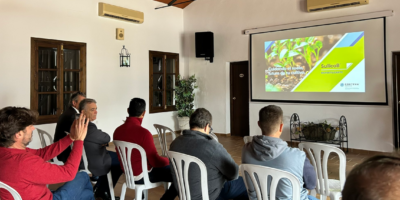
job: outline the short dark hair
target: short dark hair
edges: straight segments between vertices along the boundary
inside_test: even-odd
[[[270,135],[276,132],[276,128],[282,123],[283,119],[283,113],[282,109],[278,106],[274,105],[270,105],[263,108],[259,111],[259,121],[260,127],[262,130],[263,135]]]
[[[146,103],[144,99],[138,98],[133,98],[130,102],[129,106],[128,111],[130,117],[137,117],[141,116],[141,115],[146,109]]]
[[[81,96],[85,97],[85,96],[82,92],[78,91],[79,92],[76,92],[72,94],[71,94],[70,98],[69,105],[72,106],[74,101],[76,102],[77,101],[79,96]]]
[[[379,155],[370,158],[362,163],[356,166],[349,174],[346,180],[344,188],[342,192],[342,200],[366,200],[389,199],[397,199],[400,194],[400,157],[396,155],[388,156],[383,155]]]
[[[195,111],[190,117],[190,122],[189,120],[190,128],[190,129],[195,128],[204,128],[208,123],[211,127],[212,121],[212,116],[210,112],[207,109],[203,108],[199,108],[195,110]]]
[[[29,109],[21,107],[13,107],[9,106],[11,107],[6,107],[0,110],[0,147],[7,147],[12,146],[15,142],[14,138],[16,133],[23,130],[27,127],[36,123],[38,117],[38,113]]]
[[[87,99],[84,99],[80,102],[79,107],[79,112],[80,112],[85,109],[86,105],[92,103],[98,103],[93,99],[85,98]]]

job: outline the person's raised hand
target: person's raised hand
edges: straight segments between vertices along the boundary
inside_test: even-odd
[[[77,136],[76,129],[75,130],[77,120],[74,120],[72,125],[71,126],[69,134],[70,139],[73,141],[75,141]],[[67,133],[68,135],[68,132],[64,132]]]
[[[87,134],[87,132],[89,121],[84,114],[81,114],[79,118],[80,119],[75,120],[76,122],[75,126],[76,132],[76,140],[81,140],[82,142],[85,138]]]

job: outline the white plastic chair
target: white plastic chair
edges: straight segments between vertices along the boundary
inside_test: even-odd
[[[245,144],[251,142],[252,142],[253,138],[253,136],[244,136],[243,139]]]
[[[258,165],[248,164],[242,164],[240,167],[241,172],[244,177],[244,181],[247,189],[249,188],[249,184],[246,178],[247,174],[249,175],[257,196],[257,199],[262,200],[276,200],[276,191],[280,179],[285,178],[291,182],[292,186],[292,200],[300,200],[300,182],[297,177],[290,173],[285,171],[273,168]],[[269,186],[268,182],[268,177],[271,175],[272,179]],[[258,178],[258,182],[255,176],[256,174]],[[268,186],[270,187],[268,190]],[[268,191],[270,191],[269,195]]]
[[[346,177],[345,175],[346,165],[346,156],[344,152],[340,149],[336,147],[325,144],[304,142],[299,144],[299,148],[302,150],[304,149],[308,154],[312,164],[316,170],[317,177],[317,181],[316,192],[321,195],[320,200],[326,200],[326,197],[329,196],[331,200],[339,200],[341,196],[341,192],[344,186]],[[331,179],[328,178],[328,170],[327,168],[329,155],[333,152],[338,155],[340,163],[339,170],[339,180]],[[321,152],[323,151],[322,164],[321,161]],[[315,191],[313,190],[311,195],[315,196]]]
[[[11,194],[14,199],[15,200],[22,200],[22,199],[18,192],[14,189],[6,184],[2,182],[0,182],[0,188],[2,188],[6,190],[11,193]]]
[[[123,164],[124,172],[126,178],[126,182],[122,186],[120,199],[125,199],[125,195],[127,187],[135,190],[135,200],[142,200],[142,192],[143,192],[146,200],[148,199],[148,190],[160,186],[164,186],[165,192],[168,188],[168,182],[161,182],[151,183],[148,176],[147,159],[146,153],[140,145],[133,143],[122,141],[114,140],[115,147],[117,149]],[[134,175],[131,162],[132,149],[136,149],[140,152],[142,164],[142,172],[143,176],[144,184],[135,184]]]
[[[46,141],[45,136],[49,139],[50,143],[49,145],[53,144],[53,139],[51,135],[45,131],[41,129],[36,128],[37,131],[39,136],[39,139],[41,143],[42,148],[46,148],[44,147],[48,146]],[[64,165],[64,163],[58,160],[56,156],[55,158],[54,156],[52,164],[53,163],[59,165]]]
[[[202,200],[209,200],[208,185],[207,174],[207,170],[205,164],[199,159],[193,156],[188,155],[172,151],[167,151],[172,164],[176,177],[178,184],[179,192],[179,196],[180,200],[191,200],[189,181],[189,174],[188,174],[190,163],[195,163],[199,166],[201,174],[201,180]],[[185,167],[182,169],[183,162]]]
[[[107,174],[107,176],[109,189],[110,191],[110,195],[112,200],[115,200],[113,184],[112,176],[111,171]],[[83,171],[87,173],[88,174],[93,174],[89,171],[88,167],[88,163],[87,156],[85,150],[85,148],[83,148],[82,155],[82,157],[85,169],[84,170],[80,170],[80,172]]]
[[[167,156],[167,147],[166,134],[168,130],[170,132],[172,136],[172,140],[175,140],[176,136],[174,131],[167,127],[162,125],[156,124],[154,124],[154,126],[156,129],[158,133],[158,138],[161,146],[162,152],[162,156]]]

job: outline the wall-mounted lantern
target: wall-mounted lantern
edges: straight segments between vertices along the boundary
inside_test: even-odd
[[[123,47],[120,54],[120,67],[130,67],[130,54],[127,49],[126,49],[124,45],[123,46]]]

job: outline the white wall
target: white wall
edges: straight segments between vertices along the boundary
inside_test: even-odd
[[[30,37],[82,42],[87,44],[87,97],[96,99],[98,108],[98,127],[112,136],[116,127],[122,124],[127,114],[126,110],[132,97],[143,97],[149,105],[149,62],[148,56],[149,50],[172,52],[182,54],[183,10],[177,8],[153,9],[164,4],[150,0],[102,0],[102,2],[144,12],[145,20],[143,24],[134,24],[98,16],[98,0],[70,0],[66,1],[38,0],[29,1],[21,0],[0,0],[0,108],[7,106],[17,106],[30,107]],[[147,114],[142,125],[156,135],[153,124],[157,123],[178,129],[173,112],[159,114]],[[131,68],[119,68],[119,54],[124,44],[131,54]],[[116,28],[125,28],[125,41],[115,40]],[[49,124],[36,126],[54,134],[55,124]],[[185,74],[183,55],[180,59],[180,73]],[[39,147],[38,137],[35,137],[31,147]]]
[[[277,1],[255,0],[222,0],[218,1],[212,0],[202,0],[194,2],[184,10],[185,50],[187,57],[186,61],[189,65],[189,75],[194,74],[198,77],[199,91],[196,100],[196,105],[210,110],[213,115],[213,127],[217,133],[230,133],[229,104],[229,72],[227,62],[249,60],[249,36],[243,35],[243,30],[252,28],[272,26],[307,21],[386,10],[400,11],[400,0],[371,0],[369,5],[344,9],[313,13],[306,13],[306,0],[281,0]],[[333,118],[338,119],[342,115],[346,116],[348,123],[350,148],[379,151],[392,151],[392,106],[354,106],[332,105],[288,104],[278,104],[284,111],[286,125],[282,138],[289,141],[288,123],[290,115],[295,112],[299,114],[302,121],[310,121]],[[398,39],[400,16],[396,15],[387,19],[387,63],[389,103],[392,99],[391,90],[391,53],[400,49],[400,39]],[[214,63],[210,63],[200,58],[195,58],[194,32],[210,31],[214,32],[214,48],[215,52]],[[269,104],[265,103],[250,103],[250,135],[262,134],[256,124],[259,110]]]

